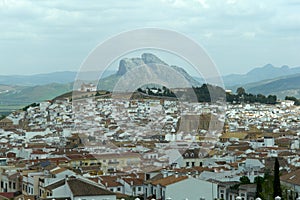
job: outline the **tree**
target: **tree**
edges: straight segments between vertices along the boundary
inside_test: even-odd
[[[291,96],[287,96],[286,95],[285,100],[290,100],[296,102],[293,104],[297,105],[300,105],[300,100],[295,97]]]
[[[237,92],[238,96],[241,96],[245,94],[246,93],[244,88],[242,87],[238,87],[240,88],[237,88],[236,94]]]
[[[250,179],[246,176],[242,176],[240,179],[241,184],[250,184]]]
[[[267,98],[267,103],[270,104],[276,104],[277,100],[277,96],[275,95],[269,95]]]
[[[279,166],[280,168],[279,163],[277,156],[275,159],[274,170],[274,174],[273,189],[273,198],[277,197],[278,196],[282,197],[282,192],[280,183],[279,168]]]
[[[96,96],[101,96],[100,92],[98,90],[95,95]]]
[[[265,96],[266,95],[261,94],[257,94],[257,102],[265,104],[266,102],[267,104],[267,100]]]
[[[254,183],[256,183],[256,193],[255,197],[257,198],[259,198],[257,197],[262,198],[263,195],[262,194],[263,189],[262,188],[262,184],[264,180],[264,178],[260,176],[257,176],[256,178],[255,176]]]

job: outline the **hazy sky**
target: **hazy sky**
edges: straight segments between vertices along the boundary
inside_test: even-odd
[[[91,50],[106,39],[121,32],[139,28],[148,27],[165,28],[177,31],[186,35],[200,44],[214,61],[222,74],[237,73],[245,73],[252,68],[271,63],[276,66],[286,65],[295,66],[300,66],[300,1],[296,0],[182,0],[141,0],[137,1],[129,0],[114,1],[110,0],[105,1],[85,0],[78,1],[74,0],[44,0],[40,1],[14,0],[0,0],[0,61],[1,69],[0,74],[30,74],[69,70],[76,71]]]

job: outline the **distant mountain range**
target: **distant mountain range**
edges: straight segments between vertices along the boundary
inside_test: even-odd
[[[1,111],[1,105],[4,106],[24,106],[36,102],[52,99],[62,94],[69,92],[73,89],[73,85],[77,75],[77,72],[55,72],[55,73],[31,75],[29,76],[18,75],[14,76],[0,76],[0,113]],[[112,90],[119,79],[126,73],[132,69],[141,65],[146,65],[156,69],[156,73],[164,73],[159,70],[158,64],[169,66],[166,63],[153,54],[145,53],[139,58],[125,58],[119,61],[119,69],[115,72],[111,71],[105,71],[98,84],[98,89]],[[80,74],[79,86],[83,82],[91,82],[95,83],[98,78],[99,72],[84,72]],[[183,68],[176,66],[170,66],[173,69],[183,76],[192,86],[199,86],[202,85],[186,72]],[[168,79],[173,79],[169,75]],[[168,77],[168,74],[164,75]]]
[[[239,86],[246,85],[244,84],[259,82],[263,80],[272,79],[280,77],[284,77],[295,74],[300,73],[300,67],[296,67],[290,68],[291,67],[285,65],[279,68],[274,66],[270,64],[265,65],[265,66],[252,69],[252,70],[245,74],[234,74],[228,75],[223,77],[223,81],[226,87]]]
[[[41,74],[31,75],[0,75],[0,85],[8,85],[29,86],[33,86],[49,84],[54,83],[59,83],[61,84],[73,82],[76,78],[77,74],[77,72],[71,71],[64,71],[60,72],[57,72]],[[81,72],[80,75],[81,79],[86,80],[97,80],[99,75],[99,72],[92,71],[88,71],[86,72]],[[113,71],[106,71],[103,73],[103,77],[104,77],[108,76],[114,73]]]
[[[18,106],[28,105],[28,104],[54,98],[73,89],[73,83],[77,76],[77,72],[67,71],[44,74],[26,75],[0,76],[0,113],[2,107],[13,105]],[[224,76],[223,79],[226,89],[232,89],[234,93],[236,89],[241,86],[245,88],[248,93],[258,94],[260,93],[265,95],[274,94],[282,99],[286,96],[294,96],[300,99],[300,67],[295,67],[291,68],[287,66],[275,67],[270,64],[264,65],[266,66],[255,68],[245,74],[235,74]],[[149,53],[145,53],[137,58],[125,58],[120,60],[118,71],[106,71],[98,84],[99,89],[111,90],[120,78],[129,71],[141,65],[148,65],[155,68],[160,64],[169,66],[180,74],[193,86],[200,86],[203,82],[202,78],[193,77],[182,68],[174,65],[169,65],[153,54]],[[98,78],[99,72],[85,72],[80,74],[82,81],[91,82],[95,83]]]
[[[59,95],[67,92],[72,90],[74,84],[70,83],[52,83],[50,84],[43,85],[29,86],[14,86],[0,85],[0,105],[26,105],[30,104],[34,102],[39,102],[45,100],[50,100]]]
[[[274,66],[270,64],[268,64],[262,67],[256,68],[243,75],[229,75],[222,78],[227,89],[231,89],[235,92],[238,87],[244,87],[247,92],[255,94],[261,94],[268,95],[270,94],[277,95],[278,98],[283,99],[287,96],[294,96],[300,99],[300,67],[291,68],[287,66],[283,66],[279,68]]]
[[[300,73],[296,74],[267,80],[259,81],[261,82],[252,83],[244,85],[244,87],[246,91],[254,94],[261,94],[268,95],[270,94],[277,95],[278,98],[283,99],[287,96],[294,96],[298,98],[300,98]]]

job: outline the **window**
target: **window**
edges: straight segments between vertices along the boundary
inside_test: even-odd
[[[16,189],[16,184],[17,183],[13,182],[13,189]]]
[[[138,191],[141,191],[141,187],[138,187]]]
[[[117,191],[121,191],[121,188],[119,187],[118,186]]]
[[[196,166],[195,165],[195,162],[192,162],[192,167]]]
[[[146,174],[146,180],[150,179],[150,174]]]
[[[186,167],[190,166],[189,165],[189,162],[186,162]]]

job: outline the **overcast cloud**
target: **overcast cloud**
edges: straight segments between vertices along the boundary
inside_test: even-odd
[[[70,70],[74,71],[79,69],[81,63],[91,50],[106,39],[123,31],[146,27],[167,28],[184,34],[198,42],[207,52],[217,65],[221,73],[225,74],[234,73],[244,73],[255,67],[271,63],[277,66],[285,65],[300,66],[300,2],[296,0],[216,0],[143,0],[137,1],[127,0],[117,1],[57,0],[30,1],[24,0],[0,0],[0,54],[1,74],[29,74]]]

